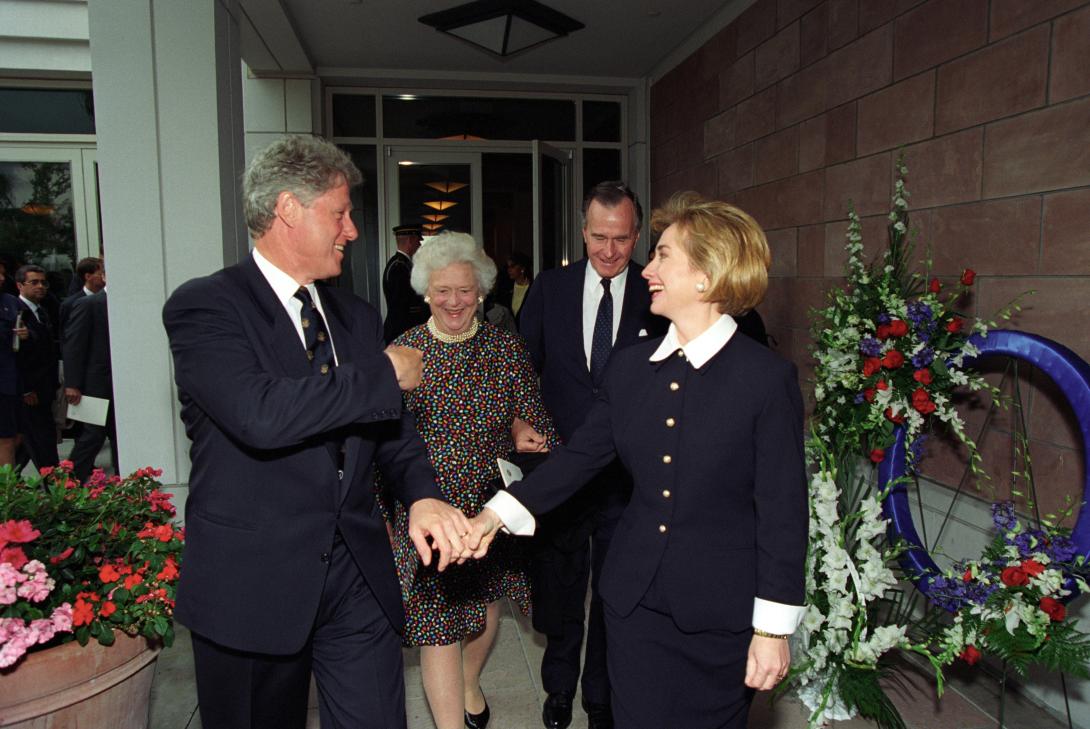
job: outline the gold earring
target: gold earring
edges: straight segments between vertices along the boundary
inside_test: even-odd
[[[431,301],[430,296],[426,295],[425,294],[424,301],[425,303],[430,304]]]
[[[706,289],[706,284],[703,282],[698,282],[695,287],[698,293],[704,293]]]

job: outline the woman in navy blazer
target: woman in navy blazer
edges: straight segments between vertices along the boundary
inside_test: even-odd
[[[474,526],[484,548],[501,523],[517,535],[534,532],[533,514],[548,512],[617,456],[634,476],[634,492],[615,534],[599,587],[606,607],[607,653],[616,725],[625,729],[721,729],[745,727],[753,690],[770,690],[786,673],[790,660],[787,637],[796,629],[803,612],[808,510],[803,460],[802,401],[794,366],[738,332],[733,316],[753,308],[765,294],[770,256],[764,233],[750,216],[726,203],[707,200],[695,193],[680,193],[653,214],[652,229],[663,231],[654,261],[642,272],[652,294],[651,311],[672,321],[666,337],[614,352],[597,401],[583,426],[537,470],[491,500]]]

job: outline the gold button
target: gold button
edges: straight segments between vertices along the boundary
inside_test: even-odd
[[[328,373],[330,368],[328,364],[322,364],[320,368],[320,372],[323,376],[324,375]]]
[[[658,528],[660,533],[666,533],[667,529],[666,525],[662,524],[660,524]]]
[[[670,464],[672,461],[672,457],[668,454],[663,456],[662,460],[664,464]]]
[[[665,423],[667,427],[674,427],[676,423],[675,419],[671,417],[670,417],[666,419]]]
[[[305,318],[302,318],[301,322],[302,326],[304,329],[309,327],[310,323],[309,319]]]
[[[308,350],[306,353],[308,360],[312,361],[313,360],[315,355],[313,351]]]
[[[670,390],[673,391],[677,391],[680,387],[679,383],[675,382],[671,382],[669,386]]]
[[[671,497],[671,493],[668,489],[664,489],[662,492],[662,496],[665,498],[669,499]]]
[[[316,336],[318,342],[323,342],[326,340],[326,336],[324,332],[318,332]]]

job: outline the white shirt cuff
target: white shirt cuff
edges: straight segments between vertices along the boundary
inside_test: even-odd
[[[506,491],[500,490],[483,507],[491,509],[498,515],[504,526],[504,530],[518,536],[532,536],[536,529],[536,521],[531,513],[514,497]]]
[[[755,597],[753,610],[752,623],[754,628],[778,635],[789,635],[793,633],[801,622],[806,610],[806,606],[798,606],[779,603]]]

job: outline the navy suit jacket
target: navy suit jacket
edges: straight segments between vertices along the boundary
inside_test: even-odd
[[[113,398],[111,353],[110,349],[107,292],[103,290],[91,295],[75,300],[67,315],[62,343],[62,353],[64,362],[65,386],[80,390],[82,394],[109,399]]]
[[[184,424],[192,443],[190,489],[186,505],[186,545],[175,615],[197,633],[229,648],[285,655],[301,650],[313,626],[328,568],[329,553],[338,530],[390,623],[400,632],[404,622],[401,596],[385,526],[371,485],[373,464],[378,463],[390,477],[392,491],[406,506],[423,497],[441,498],[425,448],[403,403],[393,366],[383,353],[382,324],[376,310],[346,291],[320,286],[319,293],[339,363],[326,377],[314,374],[295,326],[251,257],[241,264],[179,286],[166,303],[163,318],[169,336]],[[328,440],[345,439],[343,480],[327,447]]]
[[[584,282],[589,260],[585,259],[565,267],[544,271],[533,282],[520,311],[520,332],[525,340],[535,367],[541,377],[543,401],[554,420],[559,435],[566,442],[585,418],[595,398],[595,393],[584,348],[582,303]],[[650,297],[646,284],[641,278],[642,266],[630,261],[620,321],[613,352],[640,341],[641,329],[650,339],[663,334],[668,326],[666,321],[650,313]]]
[[[59,383],[58,352],[51,328],[41,322],[35,314],[21,299],[16,299],[22,314],[23,325],[28,329],[29,337],[21,342],[17,358],[21,384],[24,394],[32,391],[37,394],[40,403],[50,403],[55,396]]]
[[[665,607],[682,630],[744,630],[751,625],[754,597],[795,605],[803,605],[808,512],[803,455],[803,410],[795,366],[744,336],[737,334],[704,366],[695,370],[684,357],[673,355],[660,362],[649,361],[659,339],[613,353],[600,394],[582,427],[524,480],[512,485],[508,491],[534,514],[544,513],[563,501],[618,456],[634,478],[633,493],[614,534],[599,586],[601,597],[619,614],[628,615],[655,584],[655,594],[667,601]]]

